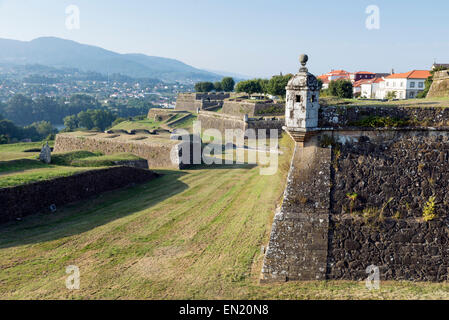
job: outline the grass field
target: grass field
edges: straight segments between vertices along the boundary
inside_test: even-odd
[[[39,152],[33,150],[41,149],[44,143],[45,142],[33,142],[31,143],[24,143],[10,144],[0,145],[0,161],[4,161],[11,160],[27,158],[33,158],[40,154]],[[52,147],[54,143],[52,140],[49,144]],[[28,150],[32,150],[35,152],[25,152]]]
[[[138,120],[126,121],[122,122],[111,128],[111,130],[124,130],[128,131],[142,129],[151,130],[158,129],[181,128],[190,128],[193,122],[197,116],[193,115],[182,120],[172,125],[169,124],[184,117],[189,113],[181,113],[173,116],[165,121],[155,121],[152,119]]]
[[[64,153],[56,153],[52,155],[52,164],[45,164],[37,160],[38,152],[24,152],[27,150],[39,149],[42,143],[35,143],[31,144],[23,143],[25,144],[4,145],[0,146],[0,188],[17,186],[34,182],[69,176],[79,173],[100,168],[114,166],[116,161],[122,161],[137,160],[141,158],[128,154],[103,155],[98,152],[94,153],[86,151],[80,151]]]
[[[140,120],[126,121],[122,122],[111,128],[111,130],[119,130],[117,129],[125,130],[129,131],[135,129],[145,129],[150,130],[159,128],[163,122],[157,122],[153,120],[149,119],[145,119],[147,120]]]
[[[51,215],[38,215],[0,227],[0,299],[182,299],[404,299],[449,298],[449,284],[438,284],[395,282],[381,283],[381,290],[369,292],[363,282],[308,282],[260,285],[258,281],[263,257],[261,246],[267,244],[274,212],[283,191],[289,156],[288,149],[284,149],[279,174],[272,176],[260,176],[258,167],[244,165],[201,167],[194,170],[176,171],[158,171],[165,176],[142,185],[109,193],[81,203],[68,206]],[[65,288],[66,269],[70,264],[80,267],[81,290],[71,291]]]

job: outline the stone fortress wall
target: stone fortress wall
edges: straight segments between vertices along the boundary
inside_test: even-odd
[[[449,220],[447,216],[449,205],[449,126],[448,109],[436,108],[322,107],[319,116],[320,129],[302,146],[297,144],[288,178],[282,206],[275,215],[269,244],[265,258],[261,282],[277,281],[330,279],[363,280],[368,277],[366,270],[369,265],[379,266],[380,280],[441,281],[449,280]],[[409,126],[398,128],[360,128],[352,125],[368,117],[389,117],[413,120]],[[424,209],[429,206],[431,198],[435,197],[434,212],[437,218],[426,222],[423,218]],[[348,194],[356,195],[356,200],[350,200]]]
[[[445,97],[449,96],[449,70],[445,70],[441,71],[438,71],[434,73],[432,86],[431,87],[428,93],[427,97],[430,98],[441,97]]]
[[[222,113],[203,111],[198,114],[198,119],[201,123],[201,127],[202,131],[210,129],[218,129],[224,136],[226,129],[241,129],[243,132],[248,129],[252,129],[256,131],[256,136],[260,130],[263,130],[268,136],[271,129],[278,130],[279,134],[282,130],[282,126],[284,125],[284,121],[283,117],[271,117],[249,118],[246,120],[244,116],[234,116]]]
[[[276,103],[270,100],[256,101],[258,100],[250,101],[240,93],[182,93],[178,95],[176,107],[177,112],[184,111],[195,113],[199,110],[198,119],[201,123],[203,131],[209,129],[217,129],[224,134],[226,129],[240,129],[244,131],[248,129],[263,130],[268,134],[270,129],[281,131],[284,124],[284,118],[285,108],[284,104]],[[212,112],[211,110],[222,107],[221,112]]]
[[[182,162],[182,151],[184,142],[170,139],[169,133],[162,135],[139,134],[117,133],[74,132],[72,133],[63,133],[56,136],[54,152],[66,152],[80,150],[85,150],[93,152],[98,151],[105,154],[126,153],[130,153],[145,159],[148,161],[149,169],[158,168],[183,169],[185,166]]]
[[[237,116],[241,116],[248,115],[249,117],[266,116],[270,115],[275,116],[279,116],[284,115],[285,111],[285,105],[280,103],[276,103],[273,101],[250,101],[243,99],[236,98],[231,100],[225,100],[223,104],[222,113],[229,115]]]
[[[223,101],[232,95],[229,93],[179,93],[177,98],[176,105],[176,111],[188,111],[194,113],[196,113],[198,109],[203,110],[213,107],[222,107]]]
[[[2,203],[2,210],[0,214],[0,224],[22,218],[26,216],[35,214],[39,212],[50,213],[50,206],[55,205],[56,209],[64,205],[86,199],[90,197],[96,196],[101,193],[122,188],[127,186],[150,181],[160,176],[152,171],[142,169],[126,167],[125,166],[102,169],[96,169],[80,173],[67,177],[62,177],[9,188],[0,188],[0,203]]]

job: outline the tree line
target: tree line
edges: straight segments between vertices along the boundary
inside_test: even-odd
[[[195,85],[195,91],[198,92],[225,91],[229,92],[234,91],[239,92],[246,93],[250,95],[258,93],[261,94],[269,94],[275,96],[285,97],[286,91],[285,89],[287,85],[289,80],[293,77],[293,74],[289,74],[285,75],[278,75],[274,76],[270,79],[254,79],[242,81],[238,82],[235,86],[233,81],[231,90],[231,82],[228,87],[223,87],[223,81],[228,78],[224,78],[222,82],[215,83],[207,82],[200,82]],[[318,79],[320,84],[320,89],[322,85],[322,81]]]
[[[214,83],[210,82],[200,82],[196,83],[194,88],[196,92],[205,92],[207,93],[212,91],[221,92],[230,92],[234,91],[235,84],[235,80],[231,77],[224,77],[222,80]]]
[[[94,97],[84,94],[76,94],[67,99],[60,97],[58,98],[45,96],[41,96],[35,99],[30,98],[21,94],[17,94],[8,101],[0,105],[0,115],[18,125],[26,126],[36,122],[47,121],[53,124],[62,124],[65,117],[78,114],[83,111],[101,109],[106,109],[116,114],[121,117],[131,117],[143,114],[147,114],[150,108],[155,107],[149,101],[143,100],[139,102],[131,101],[127,104],[112,101],[105,105],[103,105]]]
[[[123,121],[124,119],[146,114],[153,106],[149,101],[138,99],[131,100],[126,103],[110,102],[106,105],[100,104],[97,99],[91,96],[82,94],[77,94],[72,96],[67,100],[63,98],[52,98],[44,96],[32,99],[21,94],[17,94],[7,102],[0,105],[0,144],[20,142],[24,140],[39,141],[46,139],[51,139],[58,132],[52,124],[60,124],[64,123],[66,127],[65,131],[72,131],[80,128],[84,128],[89,130],[93,129],[103,131],[113,125],[114,121]]]
[[[16,125],[12,121],[4,119],[0,115],[0,144],[15,143],[23,140],[28,139],[32,141],[40,141],[45,139],[52,140],[57,132],[57,130],[52,126],[50,122],[46,121],[36,122],[28,126],[24,126],[24,127]]]
[[[96,110],[92,110],[82,111],[76,115],[71,115],[64,118],[64,124],[66,128],[65,131],[71,131],[75,130],[79,128],[84,128],[89,130],[93,129],[99,131],[103,131],[114,123],[114,121],[118,119],[118,116],[110,111],[106,110],[98,109]]]
[[[353,86],[351,81],[346,79],[337,79],[339,80],[334,80],[329,82],[329,84],[328,88],[321,91],[321,95],[326,96],[332,96],[342,98],[352,99],[353,97]]]

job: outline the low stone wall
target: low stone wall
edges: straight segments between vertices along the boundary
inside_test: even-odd
[[[427,96],[428,98],[441,97],[445,97],[449,96],[449,70],[443,70],[445,71],[440,71],[436,72],[433,76],[433,81],[430,89]]]
[[[77,174],[72,176],[58,178],[51,180],[38,182],[20,186],[0,189],[0,201],[1,205],[0,214],[0,223],[4,223],[25,217],[40,212],[46,212],[50,213],[50,206],[54,205],[58,208],[69,203],[76,202],[99,194],[103,192],[109,191],[125,187],[132,184],[148,182],[158,177],[156,173],[146,170],[127,167],[114,167],[112,168],[94,170]]]
[[[67,152],[80,150],[84,150],[94,152],[98,151],[108,155],[118,153],[130,153],[140,157],[146,159],[150,168],[166,168],[179,169],[183,167],[177,150],[182,142],[159,138],[152,135],[132,136],[124,134],[109,134],[98,133],[89,135],[89,133],[67,133],[65,134],[58,134],[56,137],[54,152]]]
[[[223,104],[222,113],[225,114],[235,116],[243,116],[246,114],[251,117],[269,115],[285,115],[285,105],[272,102],[256,102],[242,101],[236,100],[232,101],[226,100]]]
[[[406,107],[394,106],[390,107],[384,106],[321,106],[319,113],[319,128],[344,128],[351,126],[367,117],[389,117],[413,121],[413,125],[427,127],[449,126],[449,108],[435,107],[428,107],[424,106],[410,107]]]

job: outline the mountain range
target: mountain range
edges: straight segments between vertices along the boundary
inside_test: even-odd
[[[120,74],[135,78],[152,78],[170,82],[175,81],[183,82],[210,81],[220,80],[223,76],[216,73],[195,68],[177,60],[140,54],[121,54],[95,46],[82,44],[74,41],[53,37],[43,37],[30,41],[22,41],[0,38],[0,63],[4,64],[25,65],[37,64],[57,68],[75,68],[85,72],[91,71],[106,74]]]

